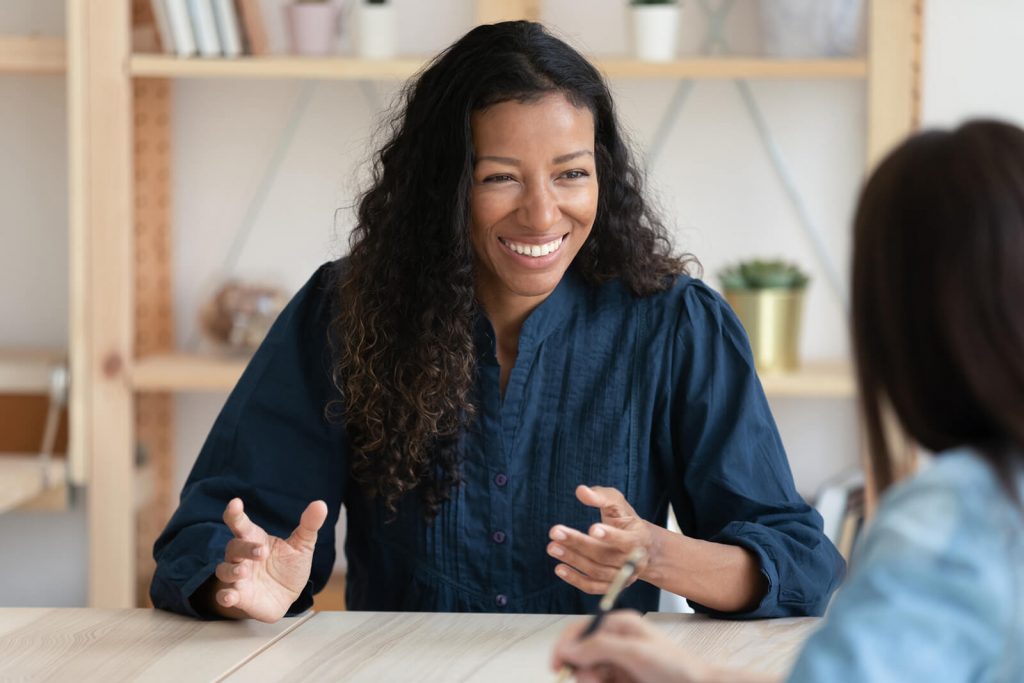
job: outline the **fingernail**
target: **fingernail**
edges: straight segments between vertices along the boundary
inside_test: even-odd
[[[555,528],[551,534],[551,539],[558,541],[562,541],[566,540],[567,536],[564,531],[559,528]]]
[[[239,565],[233,568],[233,574],[236,575],[240,575],[242,571],[242,567]]]
[[[606,533],[603,527],[598,526],[594,528],[592,533],[594,537],[601,538],[605,537]]]
[[[558,576],[563,578],[565,577],[567,573],[564,567],[558,566],[555,571]]]
[[[256,547],[252,551],[252,556],[255,557],[259,557],[261,553],[261,548]]]
[[[560,557],[564,554],[564,549],[559,546],[553,544],[550,548],[550,553],[555,556]]]

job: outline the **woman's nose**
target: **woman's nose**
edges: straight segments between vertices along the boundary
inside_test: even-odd
[[[543,233],[556,225],[561,216],[556,196],[551,188],[542,183],[538,183],[528,187],[522,198],[519,210],[519,219],[521,223],[535,231]]]

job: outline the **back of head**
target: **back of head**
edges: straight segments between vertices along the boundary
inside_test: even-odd
[[[977,120],[950,132],[926,132],[910,138],[880,164],[863,191],[855,220],[853,274],[853,336],[868,437],[877,484],[884,489],[895,478],[882,428],[881,405],[889,403],[909,437],[935,453],[959,446],[973,446],[994,464],[1007,484],[1020,461],[1024,440],[1024,131],[1009,124]]]

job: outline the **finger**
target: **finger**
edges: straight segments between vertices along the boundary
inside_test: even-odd
[[[602,581],[589,578],[568,565],[564,564],[558,564],[555,569],[556,575],[564,581],[586,593],[594,595],[603,595],[611,584],[607,581]]]
[[[549,534],[550,539],[559,545],[569,550],[601,564],[617,568],[622,566],[636,542],[624,543],[622,547],[617,547],[601,539],[596,538],[574,529],[560,525],[555,525],[551,530]]]
[[[558,654],[564,661],[582,671],[592,672],[599,667],[610,665],[636,675],[640,664],[638,660],[646,654],[643,637],[624,637],[618,634],[610,634],[602,629],[588,638],[559,645]]]
[[[249,563],[244,561],[235,563],[229,562],[219,563],[215,570],[215,575],[217,579],[224,583],[231,584],[247,577],[251,571]]]
[[[233,563],[241,562],[245,560],[257,559],[264,556],[264,552],[263,544],[236,538],[228,542],[225,551],[225,561]]]
[[[232,607],[238,604],[240,600],[240,595],[238,591],[232,588],[217,590],[216,597],[217,603],[224,607]]]
[[[603,517],[614,518],[635,516],[635,512],[626,500],[623,494],[614,488],[610,487],[579,485],[576,490],[577,499],[587,506],[600,508]]]
[[[564,663],[557,655],[559,646],[563,643],[570,642],[578,639],[580,635],[588,626],[590,619],[577,619],[563,629],[557,641],[552,656],[551,666],[554,671],[559,671]]]
[[[302,514],[299,523],[287,541],[293,547],[311,552],[315,546],[319,529],[324,525],[328,512],[327,506],[325,502],[318,500],[310,503]]]
[[[259,529],[249,518],[244,511],[244,506],[242,500],[236,497],[230,501],[225,509],[223,516],[223,520],[235,536],[243,538],[251,535]]]
[[[606,582],[610,582],[618,572],[618,567],[598,563],[572,550],[555,543],[550,543],[547,548],[548,554],[558,560],[576,569],[590,578]]]

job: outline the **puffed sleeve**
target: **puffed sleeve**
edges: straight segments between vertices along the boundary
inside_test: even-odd
[[[1000,516],[999,493],[927,476],[900,489],[883,503],[855,551],[849,579],[836,595],[823,626],[809,638],[791,673],[791,681],[900,681],[933,681],[1020,680],[1021,668],[999,669],[1019,654],[1024,627],[1019,610],[1019,587],[1015,578],[1022,559],[1019,511],[1015,527]]]
[[[671,464],[670,498],[682,532],[696,538],[743,547],[756,555],[769,588],[761,603],[750,612],[722,614],[690,601],[695,610],[733,618],[761,618],[822,614],[832,593],[843,577],[845,562],[823,532],[822,518],[797,492],[779,434],[755,370],[746,334],[728,304],[702,282],[690,280],[682,288],[672,364],[675,389],[671,409]]]
[[[242,498],[248,516],[272,535],[287,537],[297,525],[302,512],[312,500],[324,499],[330,512],[317,540],[310,581],[288,614],[302,612],[312,605],[312,597],[328,580],[335,558],[333,526],[337,523],[347,478],[347,444],[342,427],[326,417],[325,408],[337,396],[330,379],[330,354],[327,335],[330,321],[333,273],[338,264],[326,264],[302,287],[279,316],[230,395],[215,422],[182,491],[179,507],[153,547],[157,565],[149,593],[156,607],[192,616],[211,617],[197,612],[189,598],[212,575],[232,535],[221,519],[227,503],[235,496]]]

